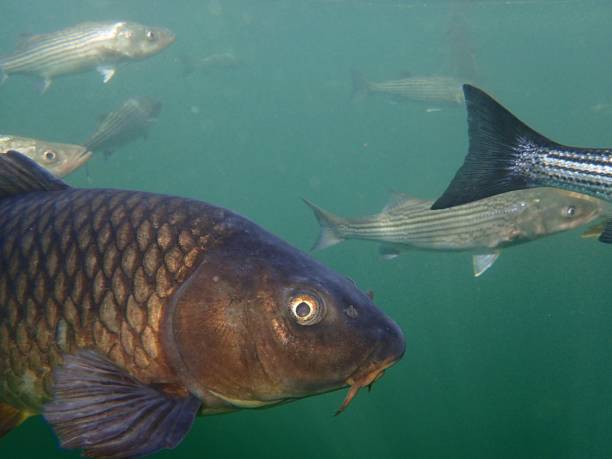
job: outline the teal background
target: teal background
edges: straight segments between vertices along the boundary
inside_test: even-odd
[[[147,140],[135,142],[107,159],[94,156],[89,165],[66,179],[74,186],[129,188],[193,197],[235,210],[305,251],[316,239],[318,226],[300,196],[343,215],[359,216],[381,209],[391,189],[432,200],[441,193],[462,161],[467,145],[465,114],[462,107],[427,113],[425,104],[399,103],[375,95],[358,102],[351,101],[351,69],[357,69],[373,80],[393,79],[403,73],[455,75],[471,51],[477,64],[471,80],[491,92],[530,125],[559,142],[588,146],[612,146],[612,70],[611,33],[612,3],[605,1],[462,2],[209,0],[203,1],[87,0],[1,0],[0,54],[10,52],[20,34],[50,32],[85,20],[124,19],[173,28],[178,40],[169,50],[148,60],[123,66],[107,86],[95,72],[57,79],[47,94],[39,96],[28,77],[13,76],[0,89],[0,132],[66,142],[81,142],[91,133],[99,115],[114,109],[130,95],[159,97],[164,107]],[[158,454],[158,458],[606,458],[612,456],[612,272],[610,247],[578,237],[579,230],[509,249],[483,278],[473,279],[469,254],[409,252],[389,263],[379,259],[375,244],[351,241],[312,255],[375,293],[376,302],[402,326],[407,340],[407,355],[368,392],[363,390],[343,415],[333,416],[345,392],[315,397],[274,408],[199,419],[178,449]],[[42,419],[35,417],[0,441],[0,457],[69,458],[79,454],[60,451],[53,435]],[[183,77],[178,60],[182,55],[197,58],[230,50],[245,62],[239,69]]]

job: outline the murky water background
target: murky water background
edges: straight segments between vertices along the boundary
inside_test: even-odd
[[[86,20],[125,19],[172,28],[178,42],[156,58],[122,67],[110,84],[104,86],[95,72],[56,80],[47,94],[40,96],[27,78],[13,76],[0,90],[0,132],[66,142],[82,142],[94,128],[99,115],[114,109],[132,95],[154,96],[162,100],[163,110],[147,141],[138,141],[109,158],[95,157],[89,164],[89,178],[83,169],[66,180],[75,186],[131,188],[194,197],[236,210],[304,250],[316,239],[318,226],[300,196],[345,215],[369,214],[383,207],[390,189],[429,199],[438,196],[463,160],[467,142],[464,110],[459,108],[427,113],[428,105],[399,104],[375,95],[357,103],[351,101],[351,71],[356,68],[373,80],[393,79],[404,73],[453,75],[472,70],[474,82],[490,91],[530,125],[556,140],[574,145],[612,146],[612,63],[610,22],[612,5],[604,1],[479,2],[297,1],[222,1],[2,0],[0,53],[11,51],[19,34],[48,32]],[[469,254],[410,252],[391,262],[380,260],[374,244],[351,241],[314,255],[320,260],[355,279],[404,328],[408,347],[404,359],[378,382],[369,395],[364,391],[341,417],[332,417],[345,393],[329,394],[270,409],[199,419],[187,439],[174,451],[158,454],[160,458],[224,457],[365,458],[603,458],[612,456],[612,297],[610,247],[580,239],[575,231],[505,251],[494,267],[481,278],[473,279]],[[37,417],[0,441],[2,458],[33,457],[58,458],[79,456],[59,451],[50,429]],[[245,62],[239,69],[182,77],[179,62],[181,56],[201,57],[230,50]],[[472,54],[476,65],[465,65]]]

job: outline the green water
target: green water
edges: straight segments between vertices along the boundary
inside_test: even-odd
[[[157,96],[163,103],[162,113],[147,139],[120,150],[109,159],[93,157],[88,174],[82,169],[66,179],[74,186],[130,188],[194,197],[238,211],[298,247],[307,250],[317,236],[317,223],[299,198],[304,197],[343,215],[364,215],[381,209],[391,189],[428,199],[439,196],[463,159],[467,144],[464,109],[455,107],[428,113],[424,104],[394,103],[382,96],[351,102],[351,69],[358,69],[374,80],[392,79],[407,71],[416,74],[453,74],[457,55],[472,50],[476,61],[475,82],[493,93],[532,126],[561,142],[581,145],[612,146],[612,63],[610,22],[612,5],[605,1],[478,2],[342,1],[216,1],[2,0],[0,20],[0,53],[9,52],[20,34],[48,32],[86,20],[125,19],[172,28],[177,33],[177,44],[150,60],[124,66],[108,86],[94,73],[58,79],[45,96],[38,95],[28,78],[12,77],[0,90],[0,132],[77,143],[89,135],[99,115],[115,108],[130,95]],[[363,289],[374,291],[377,304],[395,319],[406,333],[407,355],[379,381],[369,394],[364,390],[341,417],[332,416],[346,393],[337,392],[273,408],[198,419],[185,441],[175,450],[158,454],[162,458],[612,458],[612,323],[611,248],[571,232],[509,249],[483,278],[473,279],[469,254],[410,252],[389,263],[379,258],[374,244],[350,241],[313,256],[355,280]],[[79,454],[59,451],[51,430],[36,417],[0,441],[0,457],[69,458]],[[182,77],[177,59],[185,54],[196,58],[230,50],[245,62],[238,69]],[[448,30],[461,30],[461,40]]]

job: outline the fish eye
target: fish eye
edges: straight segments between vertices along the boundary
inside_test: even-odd
[[[324,315],[324,307],[322,302],[317,298],[312,295],[306,294],[299,294],[292,298],[289,303],[289,309],[293,317],[299,325],[310,326],[308,325],[313,325],[321,321]]]
[[[57,156],[55,152],[50,150],[48,150],[43,153],[43,157],[45,160],[50,162],[55,160]]]
[[[146,32],[146,36],[148,40],[154,40],[156,37],[155,33],[151,30],[149,30]]]
[[[568,206],[565,210],[565,216],[568,217],[574,217],[576,213],[576,208],[572,206]]]

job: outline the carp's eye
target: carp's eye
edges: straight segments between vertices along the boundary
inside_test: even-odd
[[[314,325],[322,320],[324,311],[324,307],[321,301],[311,295],[305,294],[301,294],[292,298],[289,304],[290,312],[299,325]]]
[[[146,35],[147,39],[151,41],[155,39],[156,37],[154,32],[150,30],[146,32]]]
[[[51,162],[55,160],[57,155],[56,154],[54,151],[48,150],[43,153],[43,157],[45,160],[46,161]]]
[[[575,216],[576,212],[576,208],[571,206],[570,206],[565,209],[565,216],[570,218]]]

